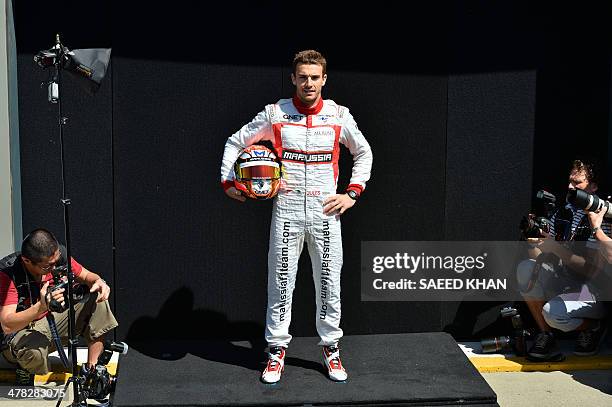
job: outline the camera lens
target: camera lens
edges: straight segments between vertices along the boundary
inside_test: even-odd
[[[587,211],[597,211],[604,210],[606,218],[612,218],[612,204],[604,199],[600,199],[597,195],[591,194],[579,189],[569,190],[567,194],[567,202],[571,203],[577,207]]]
[[[509,347],[511,341],[509,336],[501,336],[499,337],[494,337],[481,340],[482,352],[485,353],[494,353],[501,350],[505,349]]]
[[[106,340],[104,344],[104,348],[114,352],[117,352],[121,354],[127,354],[129,348],[127,344],[124,342],[115,342],[108,340]]]
[[[507,317],[516,315],[518,312],[519,311],[515,308],[511,307],[505,307],[500,310],[500,315],[503,317]]]
[[[578,207],[583,209],[592,211],[597,209],[601,204],[599,198],[595,195],[590,194],[582,190],[578,189],[568,190],[567,201],[572,204]]]

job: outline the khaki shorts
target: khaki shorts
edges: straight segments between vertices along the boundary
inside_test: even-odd
[[[24,369],[36,374],[47,374],[49,370],[48,354],[56,350],[47,318],[43,318],[34,322],[33,327],[27,327],[17,332],[8,344],[8,348],[1,352],[9,362],[19,364]],[[96,295],[92,294],[87,302],[75,304],[76,334],[83,337],[88,344],[119,325],[111,311],[108,301],[96,303]],[[69,332],[68,310],[61,313],[53,313],[59,335],[63,345],[67,345],[69,337]]]

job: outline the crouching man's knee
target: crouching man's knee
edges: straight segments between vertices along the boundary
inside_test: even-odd
[[[6,350],[2,353],[9,362],[18,364],[24,369],[35,374],[47,374],[49,371],[49,364],[48,357],[50,344],[50,339],[44,334],[40,332],[31,330],[23,330],[18,332],[14,338],[9,342]]]
[[[583,319],[570,317],[564,302],[553,299],[545,304],[542,309],[542,314],[547,324],[551,327],[564,332],[570,332],[575,330],[583,323]]]
[[[529,291],[530,287],[529,287],[533,274],[535,266],[535,260],[529,259],[520,262],[517,267],[516,271],[516,275],[519,291],[522,293]]]
[[[48,349],[44,348],[23,348],[15,351],[15,361],[24,369],[35,374],[45,374],[49,373]]]

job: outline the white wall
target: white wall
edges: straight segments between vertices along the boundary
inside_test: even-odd
[[[18,248],[22,236],[21,221],[21,206],[18,127],[16,50],[11,0],[0,0],[0,154],[0,258]]]

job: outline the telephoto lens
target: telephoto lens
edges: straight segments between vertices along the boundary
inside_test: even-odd
[[[537,199],[543,200],[549,202],[554,203],[556,202],[556,198],[555,195],[544,190],[539,190],[536,195]]]
[[[511,348],[511,338],[508,336],[501,336],[497,337],[488,338],[481,340],[482,353],[495,353],[495,352],[507,350]]]
[[[608,218],[612,218],[612,203],[600,198],[596,195],[587,193],[586,191],[579,189],[568,190],[566,201],[579,208],[586,211],[597,212],[604,209],[605,213],[604,216]]]
[[[124,342],[115,342],[108,340],[107,339],[104,343],[104,348],[122,354],[127,354],[129,348],[128,345]]]

